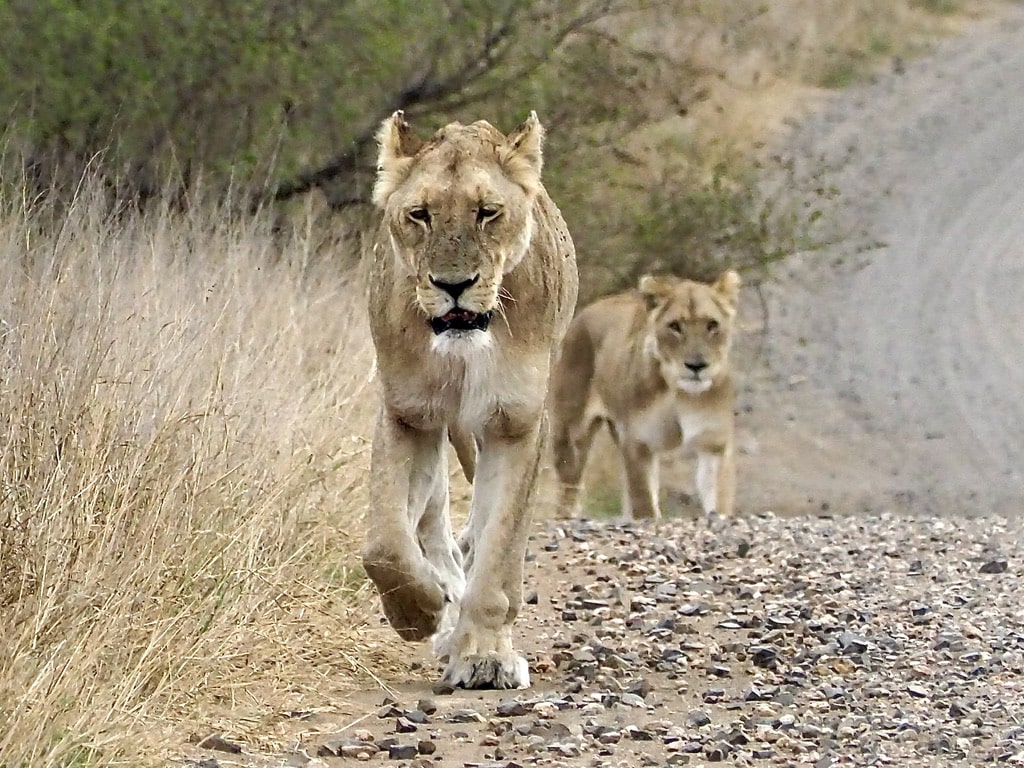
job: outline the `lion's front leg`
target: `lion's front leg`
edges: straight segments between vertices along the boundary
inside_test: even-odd
[[[459,619],[447,645],[449,661],[442,680],[452,685],[473,688],[526,688],[530,683],[527,661],[513,649],[511,630],[522,601],[524,559],[545,424],[539,420],[526,434],[513,437],[495,434],[485,435],[480,448],[470,519],[462,540],[467,562],[467,585],[462,601]]]
[[[374,436],[371,464],[369,523],[363,553],[364,568],[380,593],[384,613],[398,634],[406,640],[423,640],[439,630],[446,606],[457,604],[463,587],[461,564],[448,519],[448,497],[445,430],[441,429],[419,430],[404,423],[382,406]]]
[[[703,510],[706,516],[711,517],[716,514],[727,518],[733,514],[735,487],[735,469],[734,452],[731,445],[702,450],[698,452],[696,484]]]

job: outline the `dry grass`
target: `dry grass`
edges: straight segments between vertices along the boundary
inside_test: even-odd
[[[330,263],[310,264],[302,237],[277,249],[259,222],[218,216],[182,217],[166,212],[114,218],[88,193],[79,196],[54,233],[19,204],[8,204],[0,214],[0,416],[4,420],[0,463],[0,767],[155,762],[165,745],[211,729],[273,740],[275,716],[291,707],[314,707],[366,676],[364,666],[379,664],[365,620],[366,584],[354,565],[365,501],[366,440],[373,403],[369,380],[372,362],[359,293]]]

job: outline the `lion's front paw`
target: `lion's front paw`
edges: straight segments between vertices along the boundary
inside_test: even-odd
[[[393,628],[404,640],[417,641],[426,639],[438,630],[446,600],[445,594],[436,578],[432,577],[425,568],[417,568],[404,562],[399,558],[370,557],[364,558],[364,568],[378,589],[385,615]]]
[[[524,658],[512,652],[460,657],[452,656],[442,678],[442,682],[452,686],[477,689],[517,689],[528,688],[530,684],[528,665]]]

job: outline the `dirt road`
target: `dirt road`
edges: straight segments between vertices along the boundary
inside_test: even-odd
[[[759,451],[746,461],[747,508],[769,507],[787,511],[828,506],[966,514],[1024,510],[1024,210],[1024,29],[1019,6],[1006,21],[940,47],[934,56],[907,64],[905,71],[842,94],[820,114],[800,126],[788,151],[816,184],[834,184],[839,190],[839,211],[851,239],[828,254],[814,253],[792,262],[771,296],[770,362],[777,388],[756,382],[750,401]],[[853,254],[857,244],[881,246]],[[819,163],[832,170],[817,177]]]

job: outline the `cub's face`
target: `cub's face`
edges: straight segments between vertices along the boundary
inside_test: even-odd
[[[669,277],[643,277],[638,285],[647,305],[645,348],[658,362],[663,377],[668,384],[690,395],[701,394],[707,390],[726,372],[740,285],[739,275],[733,269],[723,273],[712,285]]]
[[[483,120],[468,126],[452,123],[423,143],[396,112],[381,128],[379,168],[373,201],[382,208],[389,241],[401,269],[413,278],[414,293],[410,296],[433,333],[433,348],[438,352],[462,355],[489,346],[492,315],[499,310],[502,278],[520,262],[529,248],[533,229],[532,207],[540,185],[542,129],[534,114],[508,137]]]

